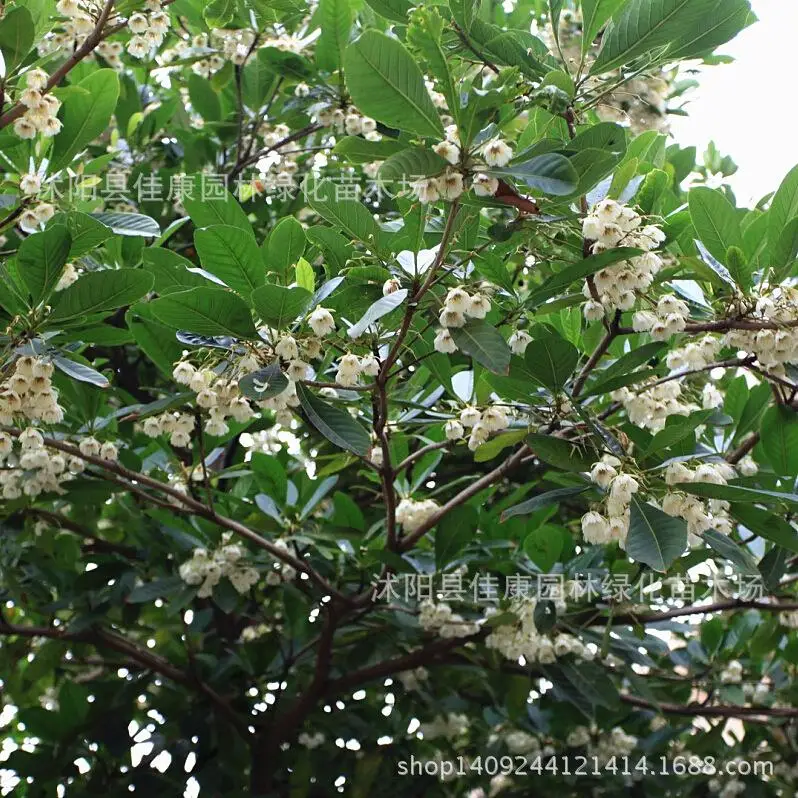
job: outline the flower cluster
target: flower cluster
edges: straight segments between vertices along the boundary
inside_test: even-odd
[[[637,746],[638,738],[628,734],[620,727],[616,727],[607,732],[600,734],[595,741],[593,739],[595,732],[583,726],[576,726],[568,735],[565,744],[572,748],[587,748],[590,756],[595,757],[598,764],[602,765],[617,757],[629,756]]]
[[[195,549],[191,559],[183,563],[179,569],[180,578],[189,586],[201,585],[196,595],[201,598],[207,598],[212,595],[214,587],[219,584],[222,577],[226,577],[239,594],[246,594],[259,579],[258,571],[244,562],[247,552],[241,545],[230,542],[231,534],[226,532],[222,538],[222,543],[215,551],[209,552],[203,548]]]
[[[224,379],[210,369],[197,369],[186,361],[179,361],[173,371],[173,378],[180,384],[187,385],[191,390],[196,392],[196,402],[197,406],[208,411],[209,418],[205,425],[205,430],[208,434],[218,436],[226,434],[229,429],[225,419],[231,417],[240,422],[249,421],[255,413],[248,400],[239,393],[237,379]],[[239,362],[238,366],[240,373],[248,373],[257,369],[258,365],[256,361],[249,362],[246,358]],[[171,431],[164,428],[163,431]]]
[[[335,377],[335,382],[343,386],[353,386],[358,384],[358,380],[361,375],[375,377],[379,372],[380,368],[380,364],[376,357],[371,353],[361,357],[351,353],[347,353],[340,358]]]
[[[149,437],[154,438],[164,434],[169,434],[170,445],[181,448],[188,447],[191,441],[191,433],[194,427],[194,418],[190,414],[173,411],[146,418],[142,425],[142,431]]]
[[[487,647],[498,651],[509,660],[516,661],[522,656],[529,662],[539,662],[543,664],[551,664],[559,658],[570,654],[580,659],[593,659],[594,653],[577,638],[565,633],[557,634],[554,639],[540,633],[536,626],[534,618],[537,601],[531,598],[521,598],[513,601],[508,611],[516,616],[516,623],[502,624],[495,627],[485,641]],[[563,601],[557,601],[557,612],[566,610]],[[486,617],[499,611],[489,607]]]
[[[420,689],[421,683],[426,681],[429,676],[429,672],[422,665],[414,669],[397,673],[397,678],[406,691],[415,691]]]
[[[275,568],[268,572],[266,578],[266,584],[273,587],[285,582],[289,582],[294,580],[296,576],[296,569],[292,566],[281,561],[275,563]],[[296,556],[296,552],[293,546],[287,541],[283,539],[278,539],[274,541],[274,545],[285,552]]]
[[[449,639],[454,638],[466,637],[476,634],[480,628],[478,623],[466,620],[460,615],[454,612],[447,603],[435,603],[431,601],[425,601],[421,603],[418,618],[420,626],[427,631],[433,631],[437,633],[443,638]]]
[[[671,371],[694,370],[703,369],[716,361],[719,352],[723,345],[721,339],[710,335],[706,335],[696,341],[687,343],[685,346],[671,350],[667,355],[666,364]]]
[[[54,216],[55,212],[55,208],[51,203],[40,202],[34,206],[26,208],[19,217],[18,224],[22,231],[31,234],[36,232]]]
[[[631,422],[635,425],[655,433],[665,428],[668,417],[675,415],[687,416],[700,408],[694,403],[682,401],[682,385],[677,379],[657,384],[652,384],[648,387],[643,387],[636,392],[624,386],[610,393],[611,400],[622,404]]]
[[[622,464],[619,459],[611,455],[604,455],[601,460],[592,466],[590,475],[593,482],[607,491],[604,502],[604,515],[596,511],[587,512],[581,519],[583,536],[589,544],[604,544],[615,542],[624,547],[629,527],[630,512],[629,507],[633,495],[639,491],[640,485],[634,477],[620,472]]]
[[[360,113],[355,107],[351,105],[345,108],[325,106],[316,112],[316,121],[324,127],[353,136],[362,135],[368,140],[378,140],[382,137],[377,131],[377,125],[375,120]]]
[[[434,347],[436,351],[447,354],[457,352],[458,348],[450,332],[450,328],[459,328],[465,325],[468,319],[484,319],[491,308],[490,298],[484,293],[480,291],[470,295],[463,286],[457,286],[448,290],[442,309],[439,314],[438,319],[441,326],[434,340]]]
[[[458,419],[451,419],[446,422],[444,429],[445,435],[448,440],[459,440],[465,436],[466,429],[470,430],[468,443],[469,449],[473,451],[487,441],[491,433],[506,429],[510,424],[508,407],[496,404],[489,407],[482,411],[472,406],[468,406],[461,411]]]
[[[663,265],[662,259],[653,252],[664,240],[665,236],[661,229],[654,225],[643,226],[643,219],[634,209],[610,199],[605,199],[594,205],[583,220],[583,236],[591,243],[591,251],[596,254],[620,247],[630,247],[642,249],[645,253],[637,257],[615,263],[600,270],[585,285],[583,293],[587,300],[583,310],[586,320],[591,321],[602,319],[608,310],[630,310],[635,304],[638,292],[643,292],[653,284],[654,278]]]
[[[15,415],[33,421],[40,421],[46,424],[58,424],[64,420],[64,411],[58,402],[58,394],[51,381],[54,368],[52,362],[41,358],[26,355],[18,358],[14,365],[14,372],[0,384],[0,424],[12,424]]]
[[[745,330],[730,330],[726,336],[726,344],[755,355],[760,364],[778,373],[782,373],[785,364],[798,364],[798,310],[798,288],[786,286],[781,286],[770,295],[762,297],[757,301],[752,320],[766,322],[774,325],[775,329]]]
[[[150,54],[163,43],[164,38],[170,27],[170,19],[168,14],[163,11],[160,0],[146,0],[145,8],[148,13],[137,12],[131,15],[128,21],[128,27],[132,34],[127,46],[128,53],[133,57],[142,59]]]
[[[449,740],[464,736],[468,732],[470,725],[470,719],[463,714],[450,713],[444,717],[439,715],[431,722],[420,724],[418,731],[423,735],[424,739],[432,739],[443,737]]]
[[[23,496],[35,497],[44,492],[65,493],[61,485],[84,470],[85,464],[81,458],[50,451],[46,448],[41,433],[30,426],[21,432],[17,439],[17,447],[14,446],[14,439],[6,433],[0,431],[0,485],[3,498],[9,500],[17,499]]]
[[[405,498],[401,500],[396,508],[395,518],[397,523],[401,524],[406,532],[412,532],[419,528],[424,524],[440,509],[438,503],[431,499],[417,501],[409,498]]]
[[[681,518],[687,522],[688,532],[693,535],[699,535],[707,530],[712,529],[723,534],[729,534],[733,528],[733,523],[728,515],[729,503],[718,499],[704,500],[673,489],[665,495],[662,501],[662,509],[669,515]],[[668,486],[677,486],[684,483],[705,483],[719,485],[724,485],[736,476],[735,468],[728,463],[721,461],[700,463],[693,469],[683,462],[672,462],[665,470],[665,481]],[[747,461],[745,465],[746,471],[751,467]],[[751,459],[751,464],[756,467]]]
[[[686,303],[671,294],[666,294],[658,300],[655,311],[638,311],[633,316],[633,329],[638,332],[649,332],[653,340],[664,341],[675,335],[684,331],[689,314],[689,309]]]
[[[61,131],[62,123],[57,117],[61,103],[55,96],[46,92],[49,75],[41,69],[35,68],[25,73],[26,87],[22,92],[19,100],[26,110],[22,116],[14,122],[14,131],[21,139],[33,139],[39,132],[46,137],[54,136]]]
[[[304,747],[311,750],[321,746],[326,740],[325,735],[321,732],[317,732],[310,734],[306,732],[301,732],[297,738],[297,742]]]

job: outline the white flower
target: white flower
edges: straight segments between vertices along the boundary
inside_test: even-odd
[[[463,178],[460,173],[449,170],[437,179],[436,184],[441,198],[450,201],[454,200],[461,196],[464,190]]]
[[[101,445],[99,441],[92,437],[88,437],[82,439],[79,443],[79,449],[82,454],[88,456],[100,456]],[[20,440],[22,442],[21,437]]]
[[[742,475],[747,477],[756,475],[759,469],[758,465],[750,455],[747,455],[738,462],[737,466],[741,474]]]
[[[451,419],[446,422],[445,429],[445,435],[448,440],[460,440],[464,435],[464,426],[459,420]]]
[[[448,329],[444,328],[440,328],[434,340],[434,349],[440,353],[451,354],[457,351],[457,347]]]
[[[467,292],[461,287],[455,287],[448,291],[445,301],[445,305],[447,309],[462,314],[467,313],[471,303],[471,298]]]
[[[475,195],[485,197],[495,195],[498,190],[499,182],[497,178],[482,173],[478,173],[473,177],[472,185]]]
[[[707,383],[704,387],[702,393],[702,407],[706,410],[718,408],[722,405],[724,400],[723,395],[713,383]]]
[[[490,166],[503,167],[511,160],[513,153],[512,148],[501,139],[495,139],[485,144],[481,149],[481,153],[485,163]]]
[[[517,330],[512,333],[508,339],[508,345],[512,353],[518,355],[523,355],[532,339],[529,334],[522,330]]]
[[[632,476],[625,474],[620,474],[611,481],[610,493],[613,499],[624,504],[628,504],[631,500],[632,495],[639,490],[639,483]]]
[[[308,379],[310,372],[310,366],[305,362],[299,359],[294,359],[289,362],[286,371],[286,375],[291,381],[296,382]]]
[[[491,308],[490,300],[484,295],[480,293],[472,295],[470,303],[465,312],[468,316],[478,319],[484,319]]]
[[[172,374],[174,380],[180,384],[189,385],[197,370],[191,364],[184,361],[181,361],[176,364]]]
[[[26,173],[21,176],[19,183],[20,191],[25,195],[35,195],[40,191],[41,185],[41,177],[35,173]]]
[[[681,462],[669,463],[665,470],[665,481],[668,486],[686,482],[692,482],[694,478],[694,473]]]
[[[618,473],[614,467],[604,462],[597,462],[592,467],[590,474],[593,482],[603,488],[607,488]]]
[[[299,355],[299,351],[296,340],[291,335],[282,335],[275,347],[275,353],[281,360],[288,361],[297,359]]]
[[[587,322],[602,320],[605,315],[605,309],[602,304],[591,299],[586,302],[583,307],[583,314]]]
[[[26,85],[28,88],[40,91],[45,88],[48,80],[48,75],[44,70],[36,68],[29,71],[25,74],[26,81]]]
[[[427,249],[421,249],[418,253],[408,250],[404,250],[398,253],[396,260],[404,271],[411,276],[418,276],[426,272],[435,261],[438,255],[439,247]]]
[[[447,306],[445,306],[441,311],[439,315],[439,322],[442,327],[451,328],[455,328],[462,327],[466,321],[464,313],[455,310]]]
[[[646,332],[651,330],[657,322],[657,318],[656,315],[648,311],[637,311],[632,318],[632,325],[635,332]]]
[[[401,289],[401,284],[399,280],[395,278],[391,278],[386,280],[383,286],[382,290],[383,296],[387,296]]]
[[[106,442],[101,445],[99,455],[103,460],[116,461],[118,458],[118,450],[115,444],[111,442]]]
[[[418,200],[423,203],[432,203],[437,202],[440,198],[438,181],[434,178],[424,178],[411,183],[411,190]]]
[[[587,542],[593,544],[603,544],[609,542],[610,536],[609,524],[606,518],[594,511],[585,514],[581,520],[582,533]]]
[[[462,410],[460,414],[460,421],[464,427],[470,428],[477,424],[481,419],[482,415],[476,407],[468,406]]]
[[[481,415],[481,423],[484,424],[489,432],[501,431],[509,426],[509,422],[506,409],[500,406],[493,406],[486,409]]]
[[[433,149],[437,154],[453,165],[459,161],[460,155],[460,147],[449,141],[443,141],[433,146]]]
[[[31,139],[35,137],[37,133],[37,129],[35,125],[30,122],[27,118],[23,116],[17,119],[14,123],[14,132],[20,139]]]
[[[380,364],[376,357],[372,354],[368,354],[360,359],[360,371],[363,375],[374,377],[379,374]]]
[[[473,451],[488,440],[490,434],[490,430],[487,424],[480,421],[473,425],[468,442],[468,448]]]
[[[317,307],[309,316],[307,320],[315,335],[322,337],[332,332],[335,328],[335,324],[331,312],[325,308],[321,307]]]

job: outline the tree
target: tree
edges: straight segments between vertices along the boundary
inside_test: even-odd
[[[121,794],[242,796],[673,795],[795,794],[796,698],[798,405],[798,170],[754,209],[739,208],[725,179],[736,167],[713,148],[703,161],[667,138],[668,113],[683,113],[685,63],[723,61],[715,51],[754,20],[747,0],[620,0],[412,3],[399,0],[85,2],[14,0],[0,10],[0,83],[2,371],[0,375],[1,638],[5,785],[17,796]]]

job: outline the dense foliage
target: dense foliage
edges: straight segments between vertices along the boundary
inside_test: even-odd
[[[12,0],[0,8],[0,304],[3,355],[0,376],[0,619],[4,788],[20,796],[211,795],[485,796],[490,795],[793,796],[798,784],[796,719],[798,508],[798,168],[754,209],[739,208],[725,180],[735,165],[712,148],[703,158],[668,139],[668,115],[684,112],[693,63],[723,63],[716,50],[754,20],[747,0],[448,1],[413,6],[410,0],[105,0]]]

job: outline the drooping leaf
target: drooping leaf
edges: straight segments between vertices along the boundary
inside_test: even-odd
[[[630,524],[625,546],[626,552],[632,558],[649,566],[658,572],[665,572],[676,559],[682,555],[687,544],[687,528],[684,521],[670,516],[633,495],[631,505]]]
[[[243,296],[248,296],[265,281],[265,269],[260,252],[252,236],[239,228],[227,225],[213,225],[213,226],[196,230],[194,238],[196,248],[203,268],[220,279],[224,284]]]
[[[762,418],[761,425],[761,445],[767,459],[776,474],[793,479],[798,472],[798,413],[790,408],[780,405],[774,405],[767,410]]]
[[[396,309],[404,302],[408,294],[408,289],[402,289],[382,297],[373,303],[359,321],[348,329],[347,334],[353,340],[358,338],[379,319]]]
[[[135,269],[119,269],[86,273],[70,286],[58,295],[49,318],[51,324],[83,317],[93,313],[114,309],[129,305],[144,296],[153,286],[153,276],[143,271]]]
[[[354,103],[361,112],[387,125],[415,134],[443,139],[444,133],[439,115],[428,94],[421,71],[406,48],[399,41],[370,28],[347,48],[344,60],[347,85]]]
[[[304,253],[306,242],[306,236],[301,224],[293,217],[289,216],[281,220],[270,234],[267,244],[266,257],[268,269],[276,271],[279,275],[286,275],[290,267],[298,262]]]
[[[329,71],[340,70],[343,63],[343,54],[349,42],[349,37],[352,24],[352,11],[349,0],[320,0],[318,5],[317,16],[321,31],[315,50],[315,59],[320,68]]]
[[[558,335],[550,335],[531,341],[527,348],[524,357],[527,368],[531,374],[541,385],[555,392],[561,390],[564,386],[576,367],[579,357],[579,352],[573,345]]]
[[[522,181],[531,188],[556,196],[566,196],[575,191],[579,182],[579,175],[569,159],[558,153],[546,153],[520,163],[515,163],[502,168],[494,167],[486,170],[488,174],[501,177],[509,176]]]
[[[362,456],[368,453],[370,446],[370,437],[366,429],[345,410],[321,399],[300,383],[296,383],[296,388],[300,403],[310,422],[320,433],[338,447]]]
[[[560,488],[545,492],[523,502],[513,506],[502,512],[500,520],[503,522],[514,516],[530,514],[541,508],[558,502],[559,500],[569,498],[583,493],[589,489],[590,485],[581,485],[572,487]]]
[[[718,261],[725,262],[727,249],[732,246],[742,247],[743,243],[742,234],[736,210],[721,192],[701,186],[692,189],[689,194],[689,204],[691,219],[699,237],[708,250]]]
[[[20,276],[27,287],[34,306],[46,299],[57,283],[69,255],[72,240],[65,225],[50,225],[46,230],[32,235],[21,242],[17,255],[17,260]]]
[[[722,557],[732,563],[737,570],[746,575],[758,576],[759,572],[756,562],[748,550],[744,547],[737,544],[727,536],[714,530],[706,530],[701,536],[710,547]]]
[[[496,328],[483,320],[470,320],[462,327],[449,329],[453,339],[459,349],[467,354],[490,371],[497,374],[508,374],[511,352],[504,338]]]
[[[455,508],[452,512],[446,514],[437,525],[435,531],[435,560],[436,568],[441,571],[454,560],[475,536],[478,519],[478,514],[475,508],[470,505],[466,504]]]
[[[208,287],[199,287],[186,291],[171,294],[153,301],[149,305],[156,319],[175,330],[184,330],[202,335],[231,335],[238,338],[255,338],[257,335],[248,306],[238,296],[224,289]]]
[[[337,197],[338,186],[328,179],[317,181],[309,177],[304,186],[309,205],[321,216],[333,226],[343,231],[348,238],[358,240],[371,247],[375,247],[378,237],[378,228],[370,212],[360,201]]]
[[[252,295],[252,300],[256,311],[263,321],[270,326],[279,329],[284,329],[300,316],[304,315],[310,307],[312,296],[309,291],[299,286],[287,287],[271,284],[266,284],[255,290]]]

